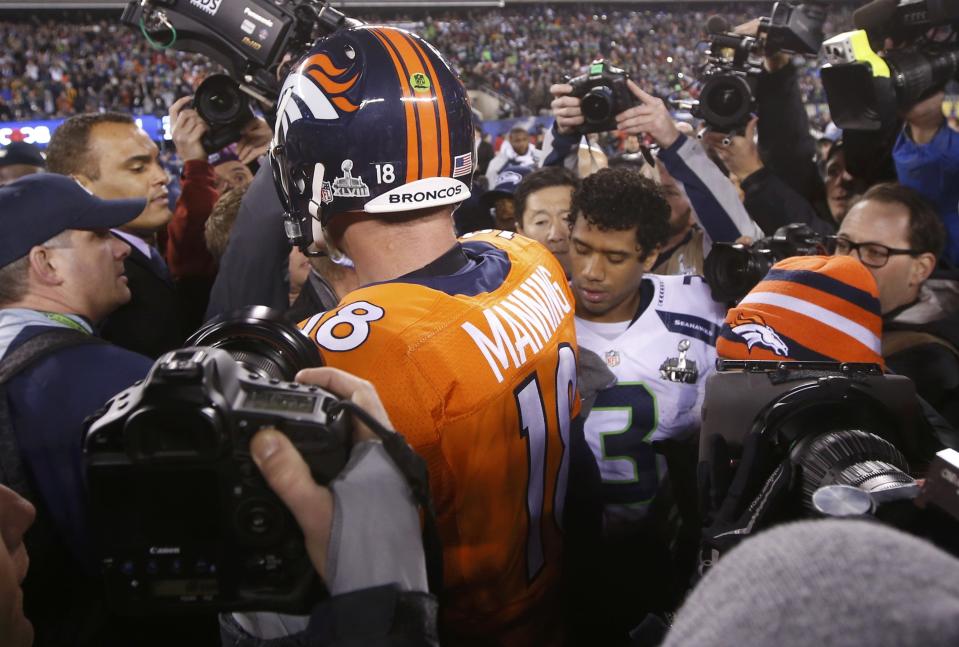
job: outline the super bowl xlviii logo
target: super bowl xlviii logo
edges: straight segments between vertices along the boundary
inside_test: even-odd
[[[341,167],[344,176],[335,178],[332,183],[333,193],[334,197],[356,198],[369,197],[370,194],[368,186],[363,182],[362,178],[352,176],[353,161],[348,159],[342,162]]]
[[[196,7],[212,16],[216,14],[220,7],[222,0],[190,0],[191,4]]]
[[[740,313],[735,326],[731,326],[731,331],[745,340],[748,351],[758,345],[773,351],[777,355],[785,357],[789,354],[788,346],[773,328],[767,325],[765,321],[759,316],[752,316],[744,317]]]

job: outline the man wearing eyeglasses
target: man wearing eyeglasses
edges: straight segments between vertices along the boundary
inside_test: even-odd
[[[959,424],[959,281],[945,276],[931,278],[945,244],[945,231],[937,209],[917,192],[900,184],[880,184],[869,189],[849,211],[842,223],[836,239],[836,255],[856,255],[875,277],[878,286],[883,319],[883,355],[890,369],[913,379],[919,393],[954,425]]]

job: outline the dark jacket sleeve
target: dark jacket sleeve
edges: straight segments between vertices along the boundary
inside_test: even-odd
[[[206,246],[204,233],[205,225],[219,196],[215,186],[215,174],[212,166],[204,160],[189,160],[185,164],[181,186],[182,190],[176,204],[173,217],[167,228],[166,258],[172,278],[177,281],[187,278],[205,278],[212,279],[216,272],[216,263]]]
[[[818,216],[809,202],[767,168],[763,167],[742,181],[741,186],[745,195],[744,204],[749,215],[762,229],[767,236],[772,234],[780,227],[794,223],[805,223],[818,233],[830,235],[835,233],[835,227]]]
[[[284,232],[283,209],[275,188],[269,164],[262,164],[243,199],[213,286],[206,314],[206,319],[244,306],[265,305],[284,311],[289,307],[288,270],[289,247]]]
[[[577,134],[565,135],[559,133],[556,125],[554,121],[552,128],[552,148],[548,155],[544,160],[542,166],[563,166],[566,159],[578,146],[581,136]]]
[[[760,156],[767,167],[793,190],[813,205],[825,204],[825,189],[815,163],[816,143],[809,131],[809,120],[803,104],[796,67],[790,63],[775,72],[762,74],[759,79],[757,90],[759,118],[758,127]]]
[[[221,615],[221,644],[225,647],[345,647],[359,645],[370,647],[439,647],[437,620],[438,606],[435,598],[427,593],[402,592],[391,584],[357,591],[329,598],[317,606],[311,616],[306,630],[289,636],[267,640],[248,635],[228,614]]]
[[[917,393],[953,425],[959,425],[959,358],[940,344],[928,343],[915,346],[892,355],[886,358],[888,367],[899,374],[907,376],[915,383]],[[959,449],[955,444],[946,443],[950,448]]]

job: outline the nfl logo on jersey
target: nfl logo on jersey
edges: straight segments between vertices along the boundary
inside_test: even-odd
[[[610,350],[605,353],[605,359],[608,367],[612,368],[618,366],[620,363],[620,356],[618,352],[614,350]]]

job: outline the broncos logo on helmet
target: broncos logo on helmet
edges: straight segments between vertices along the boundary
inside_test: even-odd
[[[444,58],[430,44],[404,30],[387,27],[362,26],[340,31],[319,40],[286,80],[281,89],[272,155],[275,180],[291,219],[302,224],[311,216],[325,225],[331,218],[352,212],[389,213],[456,204],[468,198],[473,165],[472,113],[466,91]]]

